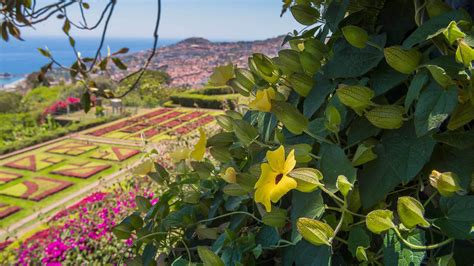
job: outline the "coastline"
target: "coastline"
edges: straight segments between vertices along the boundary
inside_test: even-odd
[[[24,77],[23,77],[19,79],[9,83],[5,84],[1,84],[0,86],[0,90],[6,91],[14,89],[15,87],[19,85],[27,79]]]

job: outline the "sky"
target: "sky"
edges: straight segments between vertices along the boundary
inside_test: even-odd
[[[212,40],[256,40],[269,38],[285,34],[295,29],[301,29],[301,25],[298,25],[289,13],[280,18],[282,0],[162,0],[162,18],[159,31],[160,38],[171,39],[181,39],[191,37],[202,37]],[[157,7],[156,0],[117,0],[118,2],[108,30],[108,37],[141,38],[151,37],[153,32]],[[25,36],[63,36],[61,29],[63,23],[54,17],[43,24],[37,25],[35,30],[23,30]],[[99,15],[108,0],[87,0],[91,7],[87,14],[91,24]],[[92,32],[73,32],[74,36],[82,37],[87,36],[94,37],[99,36],[101,32],[97,30]],[[77,7],[68,11],[69,15],[74,18],[79,19]],[[53,0],[45,0],[45,4]]]

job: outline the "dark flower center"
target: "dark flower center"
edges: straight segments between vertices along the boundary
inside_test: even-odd
[[[278,184],[281,180],[283,178],[283,174],[278,174],[275,179],[275,184]]]

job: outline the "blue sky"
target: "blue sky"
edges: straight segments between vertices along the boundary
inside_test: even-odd
[[[278,0],[162,0],[162,20],[159,33],[161,38],[172,39],[180,39],[190,37],[202,37],[214,40],[252,40],[269,38],[288,33],[294,29],[301,29],[301,26],[296,23],[289,13],[280,18],[280,14],[282,2]],[[156,14],[156,0],[119,0],[109,28],[108,37],[150,37],[153,31]],[[61,28],[62,24],[54,18],[43,24],[37,26],[35,30],[29,30],[25,31],[26,36],[62,36]],[[91,0],[87,1],[91,6],[88,16],[92,21],[97,18],[101,8],[109,1],[101,0]],[[72,32],[77,36],[98,36],[100,31],[92,32]],[[69,14],[76,18],[78,13],[71,10]]]

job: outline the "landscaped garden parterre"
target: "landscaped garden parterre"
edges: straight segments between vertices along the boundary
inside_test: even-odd
[[[72,138],[56,142],[0,160],[0,228],[7,230],[15,223],[43,209],[88,185],[117,172],[140,158],[141,146],[123,145],[125,139],[139,139],[143,136],[148,140],[157,141],[161,139],[170,139],[177,135],[183,136],[202,126],[210,124],[219,111],[210,111],[182,108],[177,109],[159,108],[146,113],[86,131],[77,138]],[[92,139],[92,141],[84,140],[84,137]],[[119,140],[117,134],[121,134]]]
[[[125,166],[140,158],[140,147],[135,147],[97,143],[93,143],[72,139],[68,139],[44,146],[34,150],[16,155],[0,161],[0,226],[5,230],[12,224],[61,199],[65,196],[75,192],[105,176],[115,173]]]
[[[208,111],[184,108],[175,109],[167,108],[161,108],[154,111],[123,120],[90,130],[84,134],[88,137],[94,137],[129,140],[139,140],[143,138],[149,141],[155,142],[164,139],[169,139],[177,133],[181,136],[188,134],[199,127],[210,123],[214,120],[213,116],[222,113],[218,110]]]

